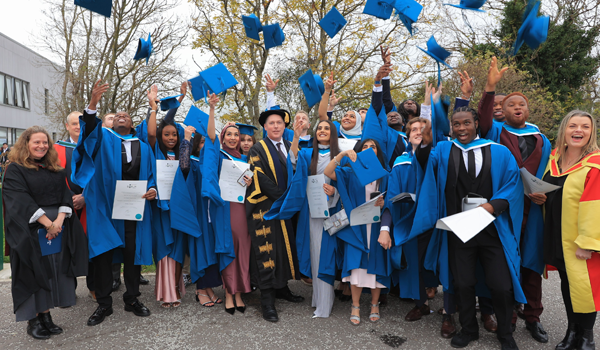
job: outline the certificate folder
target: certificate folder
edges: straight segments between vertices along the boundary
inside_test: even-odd
[[[44,228],[38,230],[38,238],[41,249],[42,255],[43,256],[54,254],[61,252],[62,238],[62,230],[54,239],[50,240],[46,238],[47,232],[48,231]],[[64,231],[64,226],[63,229]]]

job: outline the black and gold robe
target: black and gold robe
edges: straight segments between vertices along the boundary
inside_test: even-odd
[[[249,152],[249,162],[254,173],[252,184],[248,187],[246,206],[248,229],[252,243],[250,269],[252,284],[261,289],[273,288],[278,289],[286,286],[289,279],[299,279],[297,254],[293,226],[290,220],[264,220],[264,216],[270,209],[273,203],[284,194],[287,186],[288,172],[286,160],[281,160],[275,147],[269,139],[264,139],[253,146]],[[282,140],[289,154],[291,142]]]

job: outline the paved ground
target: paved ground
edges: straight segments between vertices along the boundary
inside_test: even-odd
[[[392,298],[387,306],[381,307],[382,319],[376,324],[371,324],[367,318],[369,310],[367,296],[363,296],[361,313],[364,321],[358,326],[352,326],[349,321],[350,302],[343,303],[336,300],[331,318],[325,319],[312,319],[312,309],[309,302],[311,294],[310,288],[298,282],[290,282],[290,288],[308,299],[299,305],[279,300],[277,304],[280,320],[276,325],[265,321],[261,317],[258,291],[244,297],[248,307],[245,314],[236,313],[233,317],[225,313],[222,306],[207,308],[196,303],[193,295],[194,287],[188,287],[182,306],[177,309],[161,309],[154,299],[153,286],[154,276],[148,276],[151,281],[150,286],[141,286],[142,295],[141,300],[154,312],[150,317],[140,318],[124,311],[119,292],[115,298],[115,313],[98,326],[90,327],[86,325],[87,319],[95,309],[95,303],[88,297],[84,279],[79,279],[78,302],[73,308],[52,310],[53,320],[64,328],[65,332],[46,341],[35,340],[25,333],[26,323],[15,323],[9,281],[0,282],[0,349],[40,349],[53,348],[74,349],[194,349],[198,348],[249,349],[279,349],[292,348],[315,349],[451,349],[449,341],[438,335],[442,317],[436,313],[412,323],[404,321],[403,317],[414,304]],[[541,344],[534,341],[524,327],[524,321],[519,320],[515,338],[521,349],[553,349],[562,338],[566,329],[566,321],[556,273],[551,273],[550,279],[544,282],[544,303],[546,308],[542,320],[550,336],[549,344]],[[466,349],[500,349],[499,344],[494,335],[482,329],[480,339]],[[430,305],[437,310],[444,301],[439,293]],[[223,289],[217,289],[216,293],[223,298]]]

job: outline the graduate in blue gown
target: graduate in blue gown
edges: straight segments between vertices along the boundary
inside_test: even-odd
[[[295,171],[291,184],[283,196],[278,199],[264,217],[269,220],[273,219],[286,220],[298,213],[298,224],[296,228],[296,241],[300,271],[304,275],[312,279],[313,294],[311,306],[316,308],[312,317],[329,317],[332,309],[335,294],[333,286],[335,279],[338,256],[338,241],[336,236],[331,236],[324,228],[325,217],[312,218],[306,189],[310,176],[323,174],[325,168],[339,152],[337,141],[337,131],[334,124],[328,120],[317,122],[313,147],[299,150],[299,137],[295,137],[288,155],[288,167],[294,167]],[[328,217],[340,211],[339,195],[335,187],[335,182],[324,175],[325,183],[322,189],[328,197]],[[301,130],[305,127],[302,120],[297,120],[294,125],[295,130]]]
[[[451,121],[453,135],[457,139],[438,143],[429,156],[424,182],[435,186],[423,186],[417,199],[417,219],[413,224],[411,235],[419,235],[435,227],[437,220],[462,211],[462,202],[465,197],[480,196],[488,201],[481,206],[495,217],[495,221],[465,243],[453,233],[435,229],[426,256],[425,267],[437,273],[446,290],[453,288],[460,301],[460,319],[462,330],[451,339],[453,347],[464,347],[471,341],[478,338],[478,328],[475,311],[476,262],[478,258],[485,272],[485,283],[491,291],[492,299],[498,322],[497,336],[501,343],[511,348],[515,346],[510,324],[514,302],[523,302],[525,298],[519,281],[520,269],[519,242],[523,208],[523,188],[520,182],[519,170],[514,159],[507,148],[484,139],[480,139],[477,134],[478,122],[477,113],[471,109],[465,111],[459,110],[453,113]]]
[[[154,157],[151,148],[145,143],[140,141],[132,127],[131,117],[126,112],[119,112],[115,115],[112,129],[103,128],[100,119],[96,118],[96,107],[102,95],[110,87],[97,81],[94,86],[90,103],[80,119],[82,133],[72,157],[72,181],[83,188],[87,206],[95,208],[88,213],[88,235],[90,256],[95,266],[96,297],[99,306],[88,321],[88,325],[96,325],[102,322],[106,316],[112,314],[112,270],[113,254],[117,248],[123,248],[124,266],[124,277],[127,290],[123,296],[126,311],[130,311],[139,316],[148,316],[151,312],[136,298],[140,295],[139,285],[141,265],[152,265],[152,254],[151,207],[147,201],[143,213],[138,213],[141,221],[112,219],[113,208],[116,184],[118,180],[136,180],[147,181],[147,192],[143,197],[149,201],[154,200],[157,194],[153,170]]]
[[[379,242],[380,223],[375,223],[364,225],[348,226],[336,234],[339,238],[343,235],[353,236],[355,243],[344,242],[343,247],[342,281],[351,283],[352,307],[351,323],[355,325],[360,323],[359,301],[363,288],[370,288],[372,297],[371,302],[371,309],[369,319],[373,322],[379,321],[379,297],[382,288],[389,288],[391,281],[391,262],[388,249],[391,245],[391,241]],[[347,156],[350,161],[356,161],[356,154],[352,149],[341,153],[328,164],[324,172],[326,176],[337,182],[337,187],[346,214],[350,217],[352,210],[371,199],[372,194],[386,191],[388,180],[387,175],[365,186],[361,185],[351,166],[341,166],[340,160]],[[365,139],[359,145],[361,152],[370,148],[375,152],[381,165],[385,169],[386,165],[380,147],[375,140]],[[383,208],[384,204],[383,196],[374,204]]]
[[[158,193],[158,200],[152,203],[152,215],[153,253],[157,268],[155,287],[156,300],[165,308],[180,306],[182,297],[185,293],[182,272],[182,266],[187,250],[187,238],[183,232],[171,228],[170,211],[170,200],[162,199],[162,194]],[[144,137],[142,141],[147,142],[153,150],[156,160],[168,160],[175,161],[179,160],[180,137],[183,133],[183,127],[173,121],[178,107],[170,109],[157,128],[156,113],[151,113],[137,128],[143,130],[147,133],[140,132]],[[157,110],[158,106],[156,102],[158,90],[155,84],[149,92],[148,96],[151,110]],[[182,99],[184,97],[187,84],[182,84]]]

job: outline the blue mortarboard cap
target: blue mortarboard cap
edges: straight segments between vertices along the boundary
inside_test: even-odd
[[[263,35],[264,39],[265,47],[268,51],[271,48],[282,45],[285,39],[285,35],[283,31],[278,23],[274,24],[268,25],[263,26]]]
[[[540,4],[540,0],[530,0],[524,14],[524,20],[518,32],[516,40],[514,45],[512,54],[516,55],[524,41],[533,50],[537,49],[547,39],[549,24],[549,16],[538,16]]]
[[[321,27],[327,34],[331,39],[347,24],[347,20],[343,16],[334,6],[321,20],[319,23]]]
[[[372,15],[378,18],[383,19],[389,19],[392,14],[396,0],[367,0],[363,13],[366,14]]]
[[[320,101],[325,90],[322,78],[318,75],[314,74],[310,69],[305,73],[298,79],[303,92],[309,107],[313,106]]]
[[[449,57],[451,53],[439,45],[433,36],[431,36],[427,43],[427,50],[423,49],[419,47],[417,47],[428,55],[436,60],[438,67],[438,86],[441,82],[441,70],[440,63],[452,69],[452,67],[444,61]]]
[[[160,107],[162,111],[164,111],[180,107],[180,103],[177,98],[183,95],[181,94],[175,96],[171,96],[160,99]]]
[[[361,186],[365,186],[370,183],[379,179],[387,175],[388,173],[383,167],[373,149],[369,148],[357,154],[357,158],[356,162],[349,162],[355,174],[361,185]]]
[[[74,4],[104,16],[110,19],[112,7],[112,0],[74,0]]]
[[[223,63],[219,63],[201,72],[199,76],[188,80],[191,84],[192,95],[196,101],[203,97],[206,98],[208,90],[212,93],[219,94],[224,92],[228,89],[238,84],[237,80],[235,78],[229,71]]]
[[[250,38],[255,40],[260,41],[259,33],[263,30],[263,28],[257,16],[253,14],[246,16],[242,16],[242,19],[246,34],[246,36]]]
[[[209,117],[210,116],[198,108],[192,105],[190,109],[187,114],[186,118],[183,123],[187,126],[193,126],[196,130],[196,132],[208,138],[207,128]]]
[[[447,3],[443,5],[446,5],[467,10],[471,10],[479,12],[484,12],[486,11],[480,9],[486,2],[488,0],[460,0],[460,1],[459,5],[449,4]]]
[[[411,35],[413,35],[412,23],[417,22],[419,16],[424,6],[413,0],[396,0],[394,8],[395,8],[395,16],[401,21],[408,30]]]
[[[243,134],[253,136],[256,129],[257,131],[258,129],[258,128],[252,125],[244,124],[240,123],[236,123],[236,127],[237,125],[239,128],[240,133]]]
[[[151,35],[149,32],[148,38],[146,41],[141,38],[139,39],[138,46],[134,59],[135,60],[146,58],[146,62],[148,65],[148,62],[149,58],[153,51],[153,49],[151,39]]]

